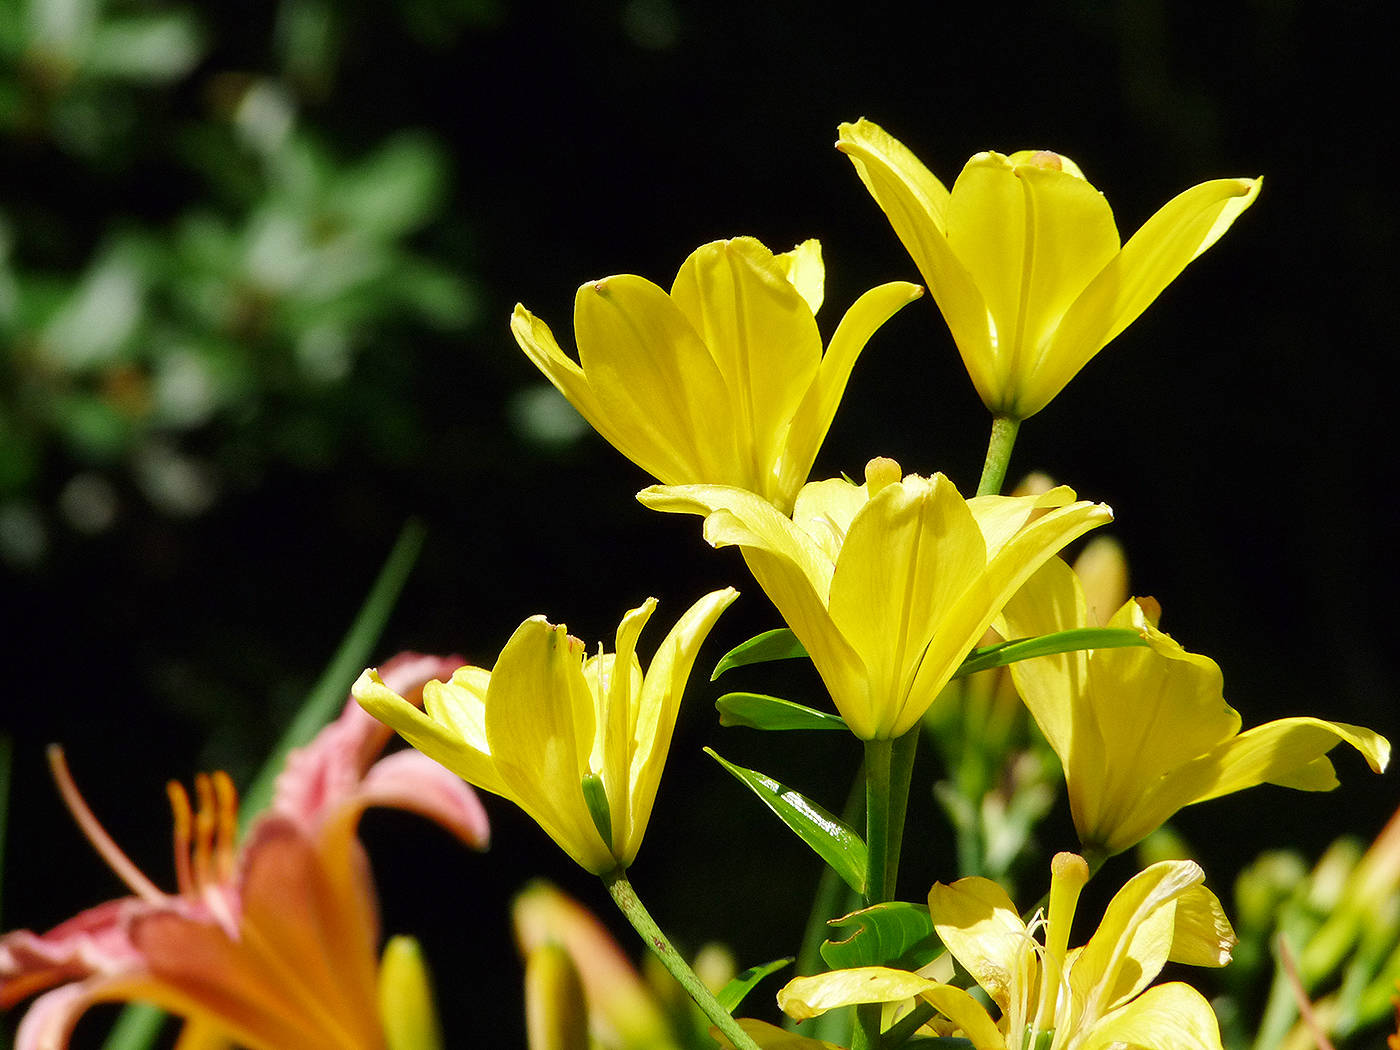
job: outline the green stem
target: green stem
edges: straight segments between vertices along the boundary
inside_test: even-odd
[[[875,739],[865,741],[866,818],[867,869],[862,903],[867,907],[889,900],[893,897],[897,862],[891,866],[891,844],[897,849],[903,828],[896,828],[892,819],[896,808],[902,825],[904,804],[892,805],[891,791],[894,741],[889,739]],[[874,1050],[879,1046],[882,1005],[878,1003],[857,1005],[852,1050]]]
[[[995,416],[983,470],[976,495],[995,495],[1001,492],[1021,420],[1006,416]]]
[[[892,817],[891,794],[891,777],[894,742],[888,738],[865,741],[867,874],[865,880],[864,903],[867,907],[891,899],[893,892],[894,873],[889,864],[889,853]]]
[[[730,1013],[722,1006],[675,949],[641,903],[627,877],[624,869],[620,867],[601,877],[614,901],[648,946],[691,998],[737,1050],[760,1050],[755,1042],[738,1024]]]
[[[903,736],[895,740],[892,751],[889,790],[890,797],[886,862],[887,898],[892,899],[896,894],[903,835],[914,762],[921,728],[917,725]]]

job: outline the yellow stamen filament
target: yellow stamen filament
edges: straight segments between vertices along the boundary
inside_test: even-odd
[[[52,775],[65,804],[84,835],[111,869],[137,896],[154,901],[162,901],[167,897],[128,858],[97,820],[78,790],[69,770],[61,747],[55,743],[48,748],[47,755]]]

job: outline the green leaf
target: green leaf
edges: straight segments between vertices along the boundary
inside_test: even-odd
[[[714,681],[727,670],[752,664],[805,657],[808,653],[789,628],[780,628],[760,634],[740,644],[722,657],[712,673],[710,681]]]
[[[943,950],[935,932],[927,906],[895,901],[878,904],[829,921],[828,925],[836,929],[855,928],[843,940],[827,940],[820,949],[823,960],[833,969],[880,965],[895,966],[902,969],[917,969],[930,961]]]
[[[867,867],[867,851],[865,843],[850,827],[815,803],[764,774],[732,764],[709,748],[703,749],[742,783],[749,787],[774,813],[810,847],[857,893],[863,892]]]
[[[415,519],[405,524],[363,604],[332,658],[291,723],[244,794],[239,816],[240,827],[246,829],[251,819],[270,802],[276,777],[281,772],[289,752],[308,743],[341,709],[348,697],[351,684],[369,662],[372,652],[423,545],[425,530]]]
[[[839,715],[824,712],[779,698],[756,693],[736,692],[719,697],[715,705],[720,715],[720,725],[728,727],[739,726],[763,730],[843,730],[848,727]]]
[[[729,981],[716,995],[716,999],[726,1010],[732,1014],[751,990],[765,977],[785,967],[793,962],[793,957],[785,957],[763,964],[747,968]]]
[[[963,662],[954,674],[954,678],[1039,656],[1082,650],[1142,646],[1150,644],[1137,631],[1129,629],[1099,628],[1077,628],[1036,637],[999,643],[974,650]]]

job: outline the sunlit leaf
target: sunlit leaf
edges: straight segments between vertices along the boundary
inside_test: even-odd
[[[863,892],[867,867],[867,850],[864,842],[850,827],[815,803],[764,774],[738,766],[725,760],[709,748],[703,749],[742,783],[749,787],[769,808],[857,892]]]
[[[718,699],[715,706],[719,713],[721,726],[738,726],[763,730],[843,730],[847,728],[844,720],[838,715],[819,711],[794,702],[761,694],[737,692],[726,694]]]
[[[716,665],[710,680],[714,681],[727,670],[752,664],[805,657],[807,652],[789,628],[780,628],[757,635],[740,644],[724,655]]]
[[[828,925],[838,930],[852,929],[842,940],[828,940],[819,948],[823,959],[832,969],[887,965],[903,969],[916,969],[928,963],[943,950],[935,932],[927,906],[896,901],[878,904],[829,921]]]
[[[1077,628],[1041,636],[1004,642],[975,649],[963,662],[953,676],[960,677],[979,671],[1002,666],[1034,657],[1081,650],[1143,646],[1149,644],[1137,631],[1117,628]]]

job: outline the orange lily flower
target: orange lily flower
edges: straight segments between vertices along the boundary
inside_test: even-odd
[[[177,893],[160,891],[116,846],[79,795],[58,747],[49,754],[63,798],[94,846],[133,893],[91,908],[40,936],[24,929],[0,936],[0,1009],[42,991],[19,1025],[15,1050],[63,1050],[81,1014],[97,1002],[148,1001],[186,1019],[180,1047],[215,1048],[235,1044],[254,1050],[384,1050],[390,1043],[377,1004],[379,930],[376,900],[364,851],[356,835],[359,816],[371,804],[409,809],[434,820],[469,845],[483,849],[489,836],[485,814],[472,789],[420,753],[406,750],[377,760],[392,733],[350,701],[337,721],[288,758],[272,802],[236,848],[236,794],[224,773],[197,777],[195,806],[181,785],[171,782]],[[384,666],[402,694],[419,694],[425,681],[449,675],[462,661],[406,654]]]

